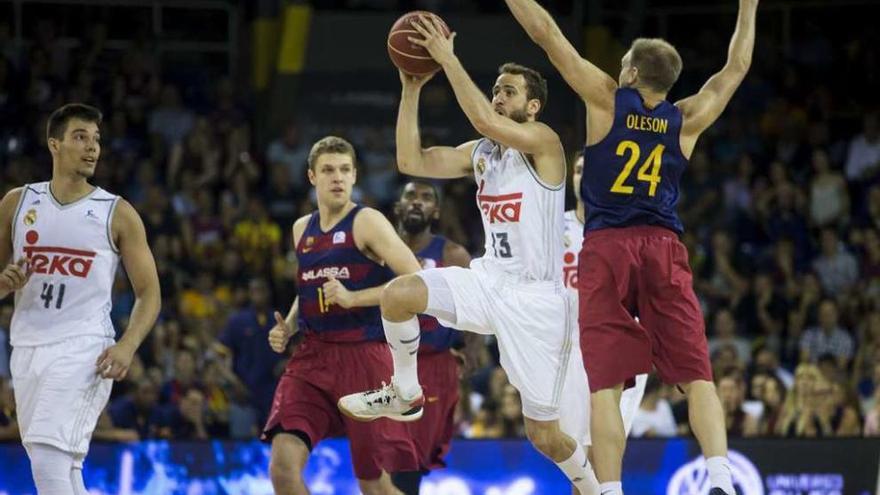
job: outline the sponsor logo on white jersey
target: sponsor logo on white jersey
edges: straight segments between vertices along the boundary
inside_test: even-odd
[[[35,246],[39,239],[39,234],[34,230],[26,232],[25,239],[29,245],[23,247],[24,256],[30,259],[32,269],[34,273],[52,275],[71,276],[81,278],[87,278],[97,253],[92,251],[53,246]]]
[[[523,195],[520,191],[515,193],[511,193],[495,195],[478,194],[478,199],[481,210],[490,224],[501,223],[519,223],[520,217]],[[486,181],[481,181],[480,191],[481,193]]]

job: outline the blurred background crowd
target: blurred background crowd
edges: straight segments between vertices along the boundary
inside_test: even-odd
[[[292,221],[315,208],[305,172],[310,143],[331,131],[353,142],[358,152],[358,184],[354,199],[390,214],[403,178],[396,173],[392,119],[380,118],[368,125],[324,124],[328,117],[297,110],[269,131],[257,124],[258,98],[235,73],[198,77],[161,57],[148,31],[134,30],[125,44],[109,43],[112,22],[92,22],[82,34],[72,37],[57,20],[35,22],[26,43],[13,43],[13,26],[0,19],[0,191],[49,178],[52,163],[45,147],[45,118],[53,109],[70,100],[91,103],[104,110],[101,159],[94,182],[132,202],[143,217],[162,281],[163,307],[159,322],[142,346],[126,380],[117,384],[95,437],[120,440],[153,439],[255,438],[267,413],[275,383],[289,356],[273,354],[265,340],[276,310],[286,312],[296,293],[290,231]],[[776,22],[759,22],[758,48],[751,72],[729,109],[698,145],[685,176],[680,206],[695,287],[703,307],[716,379],[731,436],[827,437],[880,435],[880,116],[876,90],[880,85],[880,40],[867,23],[834,30],[835,19],[820,19],[789,35],[785,49],[761,42],[778,34]],[[466,438],[523,437],[519,397],[498,365],[496,349],[489,338],[479,371],[464,378],[456,431]],[[682,51],[687,76],[675,90],[680,96],[697,89],[704,76],[721,67],[732,22],[669,37]],[[688,436],[684,396],[652,378],[634,425],[634,436]],[[444,211],[436,230],[481,255],[483,239],[471,181],[442,182]],[[0,301],[0,439],[18,435],[9,377],[9,327],[13,300]],[[571,154],[582,145],[582,117],[572,96],[551,92],[558,116],[550,123],[562,133]],[[320,8],[368,8],[380,10],[421,6],[445,12],[496,10],[478,2],[316,2]],[[113,318],[119,332],[124,329],[134,301],[123,272],[114,290]],[[470,128],[442,124],[426,128],[426,143],[470,137]],[[457,110],[444,81],[437,79],[423,104]],[[390,68],[382,75],[394,96],[398,79]],[[493,67],[482,67],[481,80],[492,79]],[[571,13],[574,4],[559,1],[560,12]]]

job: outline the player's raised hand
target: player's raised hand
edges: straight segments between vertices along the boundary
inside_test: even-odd
[[[20,258],[14,263],[10,263],[0,274],[0,290],[4,291],[11,292],[21,289],[27,282],[32,272],[30,268],[31,264],[29,258]]]
[[[282,353],[286,350],[288,342],[293,334],[292,330],[278,311],[275,311],[274,316],[275,316],[276,324],[269,332],[268,339],[270,346],[275,353]]]
[[[346,288],[341,282],[333,277],[329,277],[328,281],[324,283],[322,287],[324,300],[327,305],[332,304],[336,304],[347,309],[353,307],[355,302],[353,293]]]
[[[408,74],[399,69],[400,80],[405,89],[419,89],[425,85],[429,80],[433,78],[437,71],[422,75],[416,75]]]
[[[121,341],[104,350],[99,356],[96,361],[97,372],[105,379],[109,378],[118,381],[123,380],[127,374],[134,356],[135,349]]]
[[[454,58],[454,40],[456,33],[452,32],[448,38],[444,35],[442,27],[434,17],[420,15],[418,20],[412,20],[412,27],[420,33],[423,38],[420,38],[411,36],[407,38],[410,42],[425,48],[436,62],[442,66]]]

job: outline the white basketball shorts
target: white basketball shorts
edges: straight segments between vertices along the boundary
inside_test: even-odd
[[[66,452],[84,455],[88,452],[90,440],[98,419],[109,398],[113,380],[101,378],[96,371],[96,360],[103,350],[115,343],[112,339],[92,336],[83,336],[45,345],[28,347],[22,346],[13,349],[10,365],[19,426],[23,444],[38,443],[51,445]]]
[[[516,281],[504,275],[490,274],[477,269],[466,269],[458,267],[444,267],[425,270],[417,273],[427,284],[429,295],[427,313],[451,328],[488,335],[495,335],[498,343],[501,363],[512,385],[518,389],[522,400],[524,416],[534,420],[547,421],[559,419],[559,411],[572,345],[571,335],[576,324],[572,320],[575,316],[568,304],[566,290],[560,282],[528,282]]]

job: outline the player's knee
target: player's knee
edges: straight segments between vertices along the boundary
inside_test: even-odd
[[[309,454],[308,449],[302,441],[292,435],[279,435],[273,439],[270,463],[270,477],[273,484],[276,488],[281,487],[289,487],[298,483],[302,482],[302,471]]]
[[[696,380],[690,382],[678,384],[678,388],[686,395],[690,397],[691,395],[696,394],[696,395],[710,393],[715,395],[715,386],[713,382],[705,380]]]
[[[424,309],[427,291],[424,283],[419,276],[410,274],[397,277],[388,284],[383,290],[380,303],[383,317],[394,320],[404,319]]]
[[[363,495],[393,495],[399,492],[389,483],[382,483],[381,479],[375,480],[359,480],[359,486]]]
[[[298,483],[302,482],[302,475],[301,471],[295,463],[283,460],[278,457],[273,455],[270,462],[270,476],[273,486],[277,489],[281,487],[290,487]]]
[[[541,424],[545,422],[538,422],[526,421],[526,436],[535,448],[546,455],[551,455],[557,449],[559,441],[558,434],[558,428],[553,428],[548,424]]]

